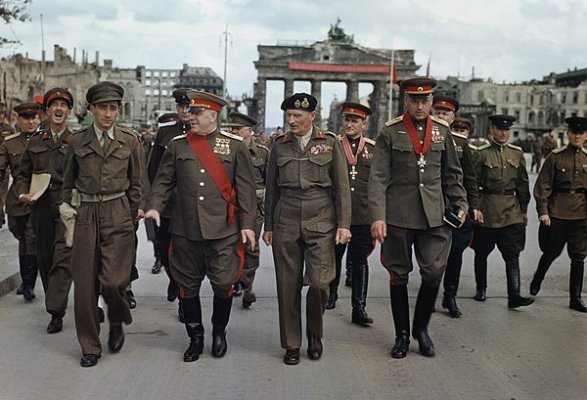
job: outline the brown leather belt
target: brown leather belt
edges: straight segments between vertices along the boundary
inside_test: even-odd
[[[513,196],[517,193],[516,192],[515,190],[490,190],[484,189],[480,192],[483,194],[490,195],[512,196]]]

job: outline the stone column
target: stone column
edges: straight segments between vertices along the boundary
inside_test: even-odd
[[[317,115],[315,121],[315,125],[321,127],[321,121],[322,123],[321,116],[321,85],[322,81],[320,80],[312,80],[311,83],[311,93],[317,100],[317,104],[316,111]]]
[[[375,139],[388,119],[388,93],[385,91],[386,87],[385,82],[378,81],[380,82],[373,82],[373,91],[370,97],[370,107],[373,112],[369,119],[369,123],[367,135],[369,137]]]
[[[347,86],[346,101],[358,102],[359,100],[359,82],[354,80],[351,80],[346,82]]]
[[[254,115],[257,121],[257,126],[256,126],[258,130],[266,130],[265,121],[266,99],[266,79],[258,77],[257,81],[254,85],[254,98],[256,99],[257,105],[256,115]]]
[[[293,91],[294,81],[293,79],[284,79],[284,99],[292,96],[293,95]],[[283,126],[284,132],[286,129],[287,122],[286,119],[286,115],[284,111],[283,118]]]

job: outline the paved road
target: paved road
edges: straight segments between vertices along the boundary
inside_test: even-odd
[[[587,399],[587,316],[568,309],[568,259],[562,256],[553,266],[534,305],[518,310],[508,310],[503,262],[496,251],[490,257],[488,300],[484,304],[473,301],[474,285],[471,250],[466,252],[458,301],[465,315],[460,319],[451,319],[440,309],[432,318],[430,330],[438,355],[431,359],[421,357],[414,342],[407,358],[398,361],[388,356],[394,337],[388,296],[387,275],[378,264],[378,250],[373,253],[368,309],[375,322],[369,329],[350,324],[350,289],[341,286],[337,309],[325,313],[324,357],[319,361],[310,361],[303,352],[299,366],[285,366],[281,360],[283,353],[279,346],[278,322],[274,272],[269,249],[262,247],[262,263],[256,284],[258,302],[248,311],[235,302],[228,335],[229,349],[223,360],[210,357],[210,335],[211,291],[207,284],[203,293],[203,312],[206,323],[205,354],[196,363],[184,363],[181,356],[187,345],[185,330],[176,318],[176,305],[165,300],[166,277],[151,274],[152,248],[144,239],[140,244],[138,263],[141,275],[134,288],[139,304],[134,313],[134,323],[126,328],[127,340],[121,352],[115,356],[105,351],[96,368],[84,369],[78,365],[80,355],[71,312],[66,316],[64,331],[56,335],[46,335],[45,330],[49,317],[44,310],[40,284],[37,290],[37,299],[29,304],[12,292],[0,299],[0,400],[42,399],[53,400],[88,399],[331,399]],[[538,259],[535,212],[532,207],[526,250],[521,258],[523,294],[527,294],[530,277]],[[420,276],[415,271],[410,284],[410,301],[412,312]],[[14,243],[7,238],[1,251],[14,250]],[[106,347],[107,329],[105,325],[102,340]],[[0,238],[5,239],[7,228],[1,228]]]

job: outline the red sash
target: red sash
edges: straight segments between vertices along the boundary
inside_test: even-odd
[[[342,139],[342,143],[345,155],[350,166],[354,166],[357,164],[358,158],[365,145],[365,139],[361,134],[360,138],[359,143],[357,151],[355,155],[353,155],[348,136],[344,135]]]
[[[402,119],[408,133],[412,142],[415,153],[420,155],[421,157],[429,151],[431,145],[432,129],[432,122],[430,116],[427,117],[426,128],[423,144],[420,141],[414,125],[408,113],[405,113]]]
[[[186,136],[187,141],[195,154],[208,173],[219,190],[223,198],[228,204],[228,225],[234,224],[237,209],[236,200],[236,194],[231,184],[225,169],[219,159],[214,153],[207,141],[205,136],[199,135],[189,132]]]

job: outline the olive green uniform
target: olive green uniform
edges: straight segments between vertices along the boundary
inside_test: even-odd
[[[132,316],[124,293],[130,281],[130,274],[134,259],[135,236],[134,225],[141,197],[140,143],[134,133],[114,126],[114,136],[105,151],[102,149],[93,125],[75,134],[66,154],[62,196],[63,201],[77,207],[77,214],[71,259],[74,287],[76,332],[83,354],[101,355],[102,349],[99,336],[100,329],[97,302],[99,288],[108,306],[108,317],[111,325],[132,322]]]
[[[5,216],[5,212],[4,207],[8,190],[10,175],[5,173],[4,179],[0,183],[0,227],[6,223]],[[0,126],[0,144],[4,141],[6,137],[11,135],[16,132],[14,128],[9,123],[3,122]]]
[[[65,312],[72,280],[70,259],[72,250],[65,245],[65,227],[60,217],[59,208],[63,178],[64,161],[68,145],[71,139],[71,132],[67,129],[55,139],[50,129],[37,132],[28,142],[22,155],[17,186],[17,193],[22,194],[28,194],[32,175],[40,173],[47,173],[51,175],[49,187],[41,197],[32,205],[31,216],[36,239],[37,262],[46,297],[45,302],[47,311],[54,316],[62,317]]]
[[[336,228],[350,229],[351,215],[351,199],[345,157],[336,135],[313,127],[310,140],[303,150],[292,132],[277,137],[273,144],[267,169],[267,180],[265,206],[265,231],[273,232],[272,250],[275,264],[279,310],[281,346],[285,349],[297,349],[301,347],[301,290],[304,283],[309,285],[306,302],[306,329],[308,337],[322,338],[323,329],[323,313],[329,290],[329,284],[335,277],[334,255]]]

